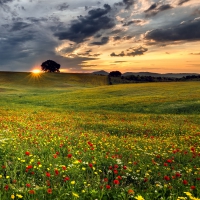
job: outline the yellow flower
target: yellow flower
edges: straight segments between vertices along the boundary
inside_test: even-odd
[[[23,196],[19,194],[17,194],[15,195],[19,198],[23,198]]]
[[[11,196],[11,199],[15,199],[15,195],[13,193]]]
[[[86,168],[84,167],[82,167],[82,170],[86,170]]]
[[[0,175],[0,178],[2,178],[2,175]]]
[[[82,193],[85,193],[85,190],[82,190]]]
[[[10,177],[11,176],[6,176],[6,179],[9,179]]]
[[[79,198],[79,195],[73,192],[72,191],[72,195],[78,198]]]
[[[71,181],[71,184],[74,185],[75,183],[75,181]]]
[[[139,196],[135,197],[136,200],[145,200],[141,195],[137,195]]]

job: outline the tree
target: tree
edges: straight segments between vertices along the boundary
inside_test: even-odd
[[[109,76],[114,77],[121,77],[121,72],[117,71],[113,71],[109,73]]]
[[[50,60],[46,60],[48,61],[43,62],[41,66],[42,71],[47,72],[61,72],[59,71],[60,67],[60,64],[56,63],[57,62]]]

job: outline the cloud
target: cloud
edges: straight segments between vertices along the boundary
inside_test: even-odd
[[[178,5],[181,5],[191,0],[180,0],[178,3]]]
[[[17,31],[21,30],[30,26],[32,24],[30,24],[23,22],[17,22],[13,23],[11,30],[12,31]]]
[[[169,4],[167,4],[159,5],[155,3],[151,5],[148,9],[144,11],[146,13],[146,17],[151,17],[156,15],[160,12],[174,8]]]
[[[125,6],[125,9],[129,9],[133,4],[134,6],[135,0],[123,0],[123,2],[119,2],[114,4],[116,6]]]
[[[105,4],[103,9],[100,8],[91,10],[89,11],[87,16],[85,17],[81,17],[77,20],[72,21],[72,23],[68,30],[67,28],[66,31],[61,31],[54,34],[55,36],[59,38],[59,40],[69,40],[77,43],[81,43],[82,42],[87,38],[94,35],[99,31],[101,30],[110,29],[114,27],[115,26],[114,19],[113,19],[105,14],[107,14],[110,12],[111,8],[108,4]]]
[[[200,55],[200,53],[190,53],[190,55]]]
[[[132,24],[138,25],[142,25],[146,23],[146,21],[141,19],[136,19],[132,20],[128,22],[123,24],[123,26],[130,26]]]
[[[11,2],[15,1],[13,0],[0,0],[0,5]]]
[[[146,51],[147,53],[148,49],[144,47],[140,46],[141,47],[133,47],[126,50],[126,52],[122,51],[122,52],[118,54],[114,53],[114,52],[109,55],[112,57],[121,57],[128,56],[135,57],[133,56],[143,55]]]
[[[150,40],[152,40],[156,42],[165,42],[176,41],[180,41],[184,40],[187,41],[191,41],[200,40],[200,19],[196,18],[195,20],[183,23],[173,27],[166,29],[157,29],[150,31],[145,34],[145,39]]]
[[[58,7],[58,10],[63,11],[67,10],[69,7],[70,6],[66,3],[62,3],[64,4],[60,4]]]
[[[96,42],[90,43],[93,45],[104,45],[108,43],[109,41],[109,37],[102,37],[100,42]]]

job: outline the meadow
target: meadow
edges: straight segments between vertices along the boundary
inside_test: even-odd
[[[41,74],[0,72],[0,200],[16,199],[31,200],[73,200],[77,199],[84,200],[127,200],[131,199],[144,200],[180,200],[185,199],[200,200],[200,87],[200,82],[173,82],[108,85],[107,77],[101,76],[77,74]]]

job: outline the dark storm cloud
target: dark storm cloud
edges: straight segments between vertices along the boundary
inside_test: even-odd
[[[30,26],[32,24],[30,24],[23,22],[17,22],[13,23],[11,30],[12,31],[17,31],[21,30]]]
[[[129,9],[133,4],[134,6],[135,0],[123,0],[123,2],[119,2],[114,4],[116,6],[125,6],[125,9]]]
[[[110,34],[114,34],[122,32],[122,30],[120,29],[116,29],[118,30],[115,30],[111,32],[110,33]]]
[[[44,22],[48,21],[48,19],[44,17],[38,18],[32,17],[28,17],[25,19],[33,23],[37,23]]]
[[[123,26],[128,26],[132,24],[136,24],[137,25],[141,23],[142,21],[143,23],[143,20],[135,19],[137,20],[133,20],[123,24]]]
[[[111,55],[110,53],[110,56],[115,57],[119,57],[130,56],[135,57],[133,56],[143,55],[147,50],[148,52],[148,49],[144,47],[141,46],[136,48],[135,47],[127,49],[126,52],[123,51],[119,54],[114,53],[114,51]]]
[[[114,41],[120,40],[122,38],[119,36],[115,36],[114,38],[113,36]]]
[[[167,29],[156,29],[151,31],[146,34],[145,38],[148,40],[153,40],[157,42],[162,42],[179,41],[183,40],[187,41],[191,41],[200,40],[200,19],[198,19],[184,23]]]
[[[181,5],[191,0],[180,0],[178,4],[179,5]]]
[[[11,2],[15,1],[13,0],[0,0],[0,5]]]
[[[58,7],[58,10],[63,11],[67,10],[69,7],[70,6],[66,3],[62,3],[64,4],[60,4]]]
[[[146,13],[146,17],[149,17],[157,15],[158,13],[166,10],[172,9],[173,7],[169,4],[160,5],[160,6],[157,4],[155,3],[151,5],[148,9],[144,11]]]
[[[100,42],[96,42],[90,43],[93,45],[104,45],[108,43],[109,41],[109,37],[102,37]]]
[[[110,29],[114,27],[115,26],[114,19],[113,19],[105,14],[107,14],[110,12],[111,8],[108,4],[105,4],[103,9],[100,8],[91,10],[89,11],[87,16],[85,17],[81,17],[77,20],[72,21],[72,23],[68,30],[55,33],[54,35],[60,39],[58,40],[65,40],[65,39],[73,41],[77,43],[81,43],[82,42],[87,38],[94,35],[99,31],[103,29]]]

